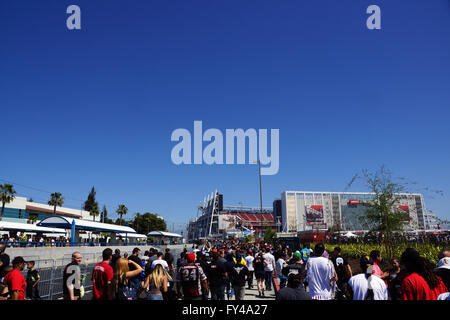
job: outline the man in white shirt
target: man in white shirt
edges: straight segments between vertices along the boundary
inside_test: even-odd
[[[330,300],[333,298],[332,289],[333,285],[331,284],[336,281],[337,277],[332,261],[322,256],[325,250],[325,249],[323,244],[319,243],[320,244],[316,244],[314,251],[314,255],[310,257],[307,261],[306,266],[306,279],[308,283],[309,289],[310,294],[314,300]]]
[[[255,258],[253,256],[251,251],[248,251],[246,258],[245,256],[245,261],[250,274],[248,278],[248,289],[252,289],[253,287],[253,277],[254,271],[253,262]]]
[[[275,264],[275,260],[274,256],[270,253],[269,249],[263,249],[263,256],[265,268],[264,267],[265,275],[265,283],[267,290],[271,291],[272,285],[272,276],[273,272],[276,267]]]
[[[388,300],[388,290],[386,285],[384,281],[379,277],[375,275],[372,275],[373,266],[371,261],[364,258],[361,261],[360,265],[363,273],[354,276],[350,278],[349,282],[350,290],[353,300]]]
[[[151,265],[151,270],[153,270],[157,264],[161,264],[163,268],[167,271],[169,271],[169,267],[167,262],[161,258],[163,258],[163,253],[158,251],[156,260],[153,261]]]

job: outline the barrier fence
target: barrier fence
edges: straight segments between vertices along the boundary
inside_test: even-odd
[[[35,268],[38,272],[40,277],[40,281],[38,285],[39,294],[42,300],[57,300],[63,297],[63,273],[65,266],[71,262],[71,255],[65,255],[62,259],[34,259],[34,256],[29,256],[23,257],[25,261],[35,261]],[[91,278],[93,269],[96,264],[101,261],[101,255],[86,253],[83,256],[83,261],[80,265],[81,273],[85,278],[83,286],[85,291],[92,290],[92,286],[93,286]],[[25,268],[22,273],[26,279],[28,270]]]

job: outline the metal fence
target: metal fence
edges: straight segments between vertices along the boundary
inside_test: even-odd
[[[46,300],[56,300],[63,297],[63,273],[65,266],[71,262],[71,254],[65,256],[61,259],[35,259],[35,256],[25,256],[23,257],[25,261],[35,261],[35,267],[39,273],[40,277],[40,281],[38,285],[38,289],[41,299]],[[85,253],[83,256],[83,261],[80,266],[81,274],[86,276],[85,281],[83,286],[85,291],[92,290],[92,274],[94,266],[101,261],[101,255],[97,255],[93,253]],[[26,278],[28,270],[25,269],[21,272]]]

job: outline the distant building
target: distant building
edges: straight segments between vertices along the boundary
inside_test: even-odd
[[[273,208],[261,208],[254,207],[232,206],[223,206],[223,196],[217,192],[210,195],[199,208],[201,215],[195,218],[190,220],[187,231],[187,235],[188,241],[191,241],[208,238],[216,238],[241,237],[251,233],[256,233],[262,236],[267,228],[276,231],[276,222],[273,213]]]
[[[364,218],[368,205],[374,198],[375,193],[335,192],[286,191],[282,193],[282,232],[297,232],[315,230],[325,230],[333,227],[338,228],[344,231],[369,230],[372,228],[371,222]],[[405,230],[425,230],[425,219],[424,214],[426,211],[424,200],[422,194],[402,193],[397,195],[398,199],[396,209],[400,212],[406,213]]]
[[[5,205],[3,221],[26,223],[30,219],[35,217],[37,222],[54,215],[54,207],[47,204],[42,204],[40,203],[27,201],[26,197],[15,197],[13,201]],[[79,209],[74,209],[56,206],[56,215],[70,218],[90,220],[94,222],[94,217],[87,211]],[[96,221],[99,221],[101,215],[95,217]]]

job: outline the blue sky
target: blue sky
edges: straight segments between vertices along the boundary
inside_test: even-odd
[[[216,189],[223,193],[225,204],[258,206],[259,200],[257,167],[253,165],[173,165],[169,154],[175,143],[170,141],[171,132],[179,127],[193,131],[193,120],[202,120],[204,129],[280,129],[280,170],[276,176],[263,176],[263,206],[269,206],[285,190],[342,191],[355,173],[364,169],[375,170],[384,164],[395,174],[417,182],[422,186],[444,191],[444,197],[426,193],[426,205],[441,217],[450,218],[449,119],[450,83],[450,2],[446,0],[426,1],[381,1],[215,0],[125,1],[5,0],[0,3],[0,96],[2,144],[0,178],[42,190],[61,192],[71,207],[79,207],[94,185],[100,205],[106,204],[111,216],[119,202],[128,205],[131,217],[135,212],[158,212],[171,223],[184,224],[196,214],[196,207],[205,195]],[[81,30],[69,31],[66,27],[66,9],[71,3],[81,7]],[[368,30],[366,8],[374,3],[381,7],[382,30]],[[43,192],[16,185],[18,193],[41,202],[49,197]],[[353,191],[367,191],[356,187]]]

